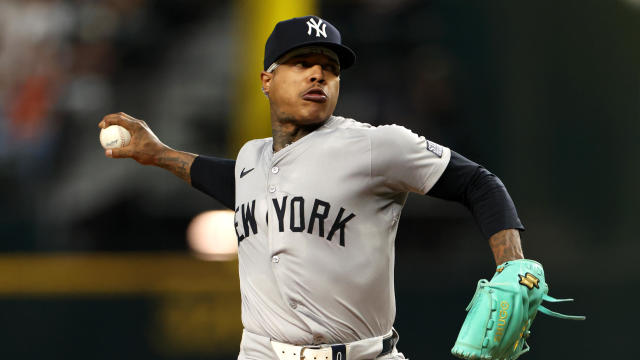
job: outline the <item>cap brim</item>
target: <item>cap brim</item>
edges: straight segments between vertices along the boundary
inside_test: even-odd
[[[294,50],[309,46],[316,46],[325,47],[335,52],[340,62],[340,66],[341,70],[346,69],[354,65],[356,60],[355,52],[348,47],[343,45],[329,42],[310,41],[310,42],[300,44],[294,47],[289,49],[282,54],[278,55],[277,59],[281,58],[288,53]]]

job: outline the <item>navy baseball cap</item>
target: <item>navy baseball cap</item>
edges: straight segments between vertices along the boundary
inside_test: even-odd
[[[353,50],[342,44],[341,35],[337,28],[325,20],[315,16],[304,16],[278,22],[267,40],[265,47],[264,66],[265,71],[274,63],[283,56],[292,50],[309,46],[322,47],[327,48],[332,51],[337,55],[341,69],[345,69],[351,66],[355,63],[356,56]]]

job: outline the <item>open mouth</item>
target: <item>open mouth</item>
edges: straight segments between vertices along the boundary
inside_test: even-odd
[[[317,87],[313,87],[304,93],[303,92],[302,98],[305,100],[321,103],[322,103],[326,102],[328,97],[327,95],[322,88]]]

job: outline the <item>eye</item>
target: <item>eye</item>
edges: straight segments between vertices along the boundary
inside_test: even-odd
[[[339,69],[336,65],[332,64],[327,64],[323,66],[323,68],[325,71],[329,71],[336,75],[339,75]]]
[[[295,62],[295,66],[299,68],[308,68],[310,66],[309,63],[303,60],[299,60]]]

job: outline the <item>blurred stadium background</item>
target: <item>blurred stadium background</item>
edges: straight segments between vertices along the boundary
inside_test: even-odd
[[[639,280],[637,231],[640,135],[640,0],[536,1],[299,0],[283,1],[236,0],[1,0],[0,15],[0,359],[233,359],[237,354],[241,329],[236,261],[205,261],[193,255],[186,240],[187,226],[200,212],[221,209],[221,205],[159,169],[105,158],[98,142],[98,121],[107,113],[122,111],[145,120],[165,143],[175,148],[203,154],[232,157],[245,139],[269,136],[265,99],[258,88],[264,41],[277,20],[316,13],[340,27],[345,42],[358,53],[358,66],[343,73],[341,98],[336,113],[374,124],[400,123],[481,163],[501,177],[514,199],[527,229],[523,236],[525,255],[544,263],[553,296],[577,298],[577,303],[553,307],[568,313],[588,315],[587,322],[575,323],[538,316],[526,359],[597,359],[626,357],[635,324]],[[396,327],[402,336],[398,348],[413,359],[447,359],[478,278],[492,275],[494,265],[490,250],[467,211],[462,206],[411,195],[398,232],[396,274],[398,309]]]

